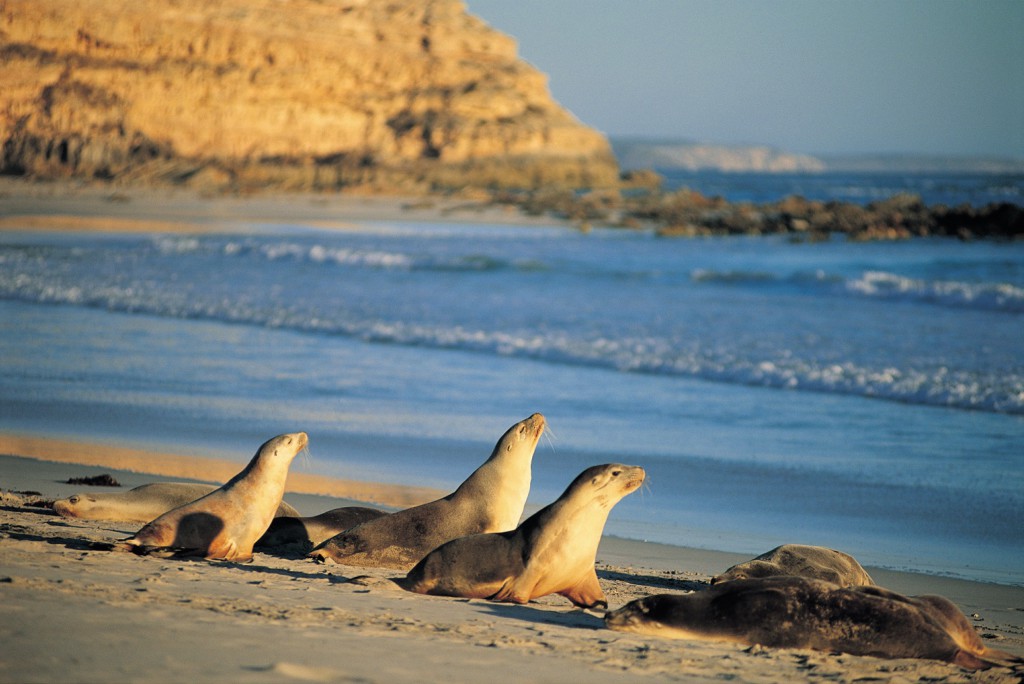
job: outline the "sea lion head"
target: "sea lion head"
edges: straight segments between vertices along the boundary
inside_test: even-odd
[[[567,489],[566,495],[573,498],[581,497],[587,500],[592,500],[602,507],[609,509],[624,497],[641,486],[645,478],[645,472],[642,467],[614,463],[593,466],[580,473]]]
[[[265,442],[260,448],[261,452],[269,449],[273,449],[275,454],[290,455],[292,457],[308,445],[308,435],[304,432],[298,432],[279,435]]]
[[[672,628],[665,624],[665,617],[671,613],[677,621],[682,621],[682,615],[686,610],[686,602],[678,601],[670,601],[666,595],[654,595],[632,601],[616,610],[606,613],[604,618],[605,624],[608,628],[619,631],[656,635],[656,634],[669,632]]]
[[[648,597],[631,601],[622,607],[614,610],[610,610],[604,614],[604,627],[621,632],[640,632],[644,634],[649,634],[658,627],[656,623],[652,623],[649,616],[656,603],[657,596],[648,596]]]
[[[543,415],[539,413],[534,414],[510,427],[498,441],[491,457],[492,459],[510,453],[515,452],[532,454],[546,425],[546,421]]]
[[[257,458],[261,460],[268,459],[289,465],[294,457],[308,445],[308,435],[304,432],[299,432],[279,435],[269,440],[262,445],[257,452]]]
[[[54,501],[53,506],[54,511],[59,515],[63,517],[75,518],[82,517],[87,511],[91,511],[98,502],[93,495],[85,493],[77,493],[67,498]]]

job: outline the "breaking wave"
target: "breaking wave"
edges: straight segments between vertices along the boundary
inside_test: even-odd
[[[698,284],[732,285],[756,287],[787,287],[816,289],[826,293],[927,304],[939,306],[1019,313],[1024,312],[1024,288],[1008,283],[973,283],[954,281],[917,279],[882,271],[866,271],[858,276],[849,278],[821,271],[783,275],[754,271],[714,271],[698,269],[691,273],[691,280]]]

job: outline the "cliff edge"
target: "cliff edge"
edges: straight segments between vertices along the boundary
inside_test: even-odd
[[[216,189],[325,190],[356,186],[384,191],[430,191],[467,187],[606,186],[615,182],[619,171],[605,136],[579,122],[551,98],[544,75],[517,57],[516,42],[468,13],[459,0],[172,0],[150,4],[127,0],[0,0],[0,143],[0,173],[41,178],[103,179],[126,184],[182,183]]]

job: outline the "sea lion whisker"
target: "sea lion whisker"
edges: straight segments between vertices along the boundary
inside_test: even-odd
[[[653,490],[651,489],[650,478],[645,478],[641,485],[639,489],[641,492],[641,496],[643,497],[644,490],[653,493]]]

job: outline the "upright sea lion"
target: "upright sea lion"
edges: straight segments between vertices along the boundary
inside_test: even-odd
[[[87,492],[77,493],[67,498],[55,501],[53,505],[55,511],[63,517],[117,521],[148,522],[173,509],[196,500],[217,489],[216,485],[196,483],[149,483],[124,492],[98,493]],[[299,517],[298,511],[282,500],[275,517]]]
[[[146,525],[134,536],[115,546],[143,553],[156,549],[168,549],[179,555],[203,556],[209,559],[251,561],[254,543],[268,528],[281,502],[289,467],[294,456],[309,443],[305,432],[277,436],[264,443],[247,466],[226,484],[197,500],[167,512]]]
[[[558,499],[526,520],[515,530],[503,533],[473,535],[448,542],[430,553],[397,583],[405,589],[420,593],[522,603],[552,593],[563,595],[576,605],[584,608],[607,607],[607,601],[598,581],[594,565],[600,539],[611,508],[625,496],[639,487],[645,478],[645,471],[637,466],[607,464],[589,468],[581,473]]]
[[[508,429],[497,443],[490,457],[452,493],[441,499],[393,513],[361,524],[333,537],[316,548],[309,556],[321,562],[328,560],[343,564],[386,567],[407,570],[431,550],[452,539],[472,534],[510,530],[518,524],[529,493],[532,457],[545,424],[544,416],[536,413]]]
[[[855,559],[847,554],[824,547],[787,544],[775,548],[749,561],[735,565],[711,580],[712,584],[731,580],[786,575],[825,580],[843,586],[874,585],[873,580]]]
[[[675,638],[734,642],[778,648],[804,648],[889,658],[922,658],[942,660],[973,669],[1021,664],[1024,660],[1011,654],[986,648],[963,614],[947,599],[936,596],[906,597],[876,586],[843,587],[826,581],[789,576],[741,579],[719,583],[703,591],[683,595],[661,594],[635,600],[605,615],[605,624],[612,629]]]
[[[324,541],[361,523],[387,515],[387,511],[367,507],[349,506],[333,509],[312,517],[277,517],[271,523],[267,531],[256,543],[256,547],[277,548],[294,545],[310,550]]]

